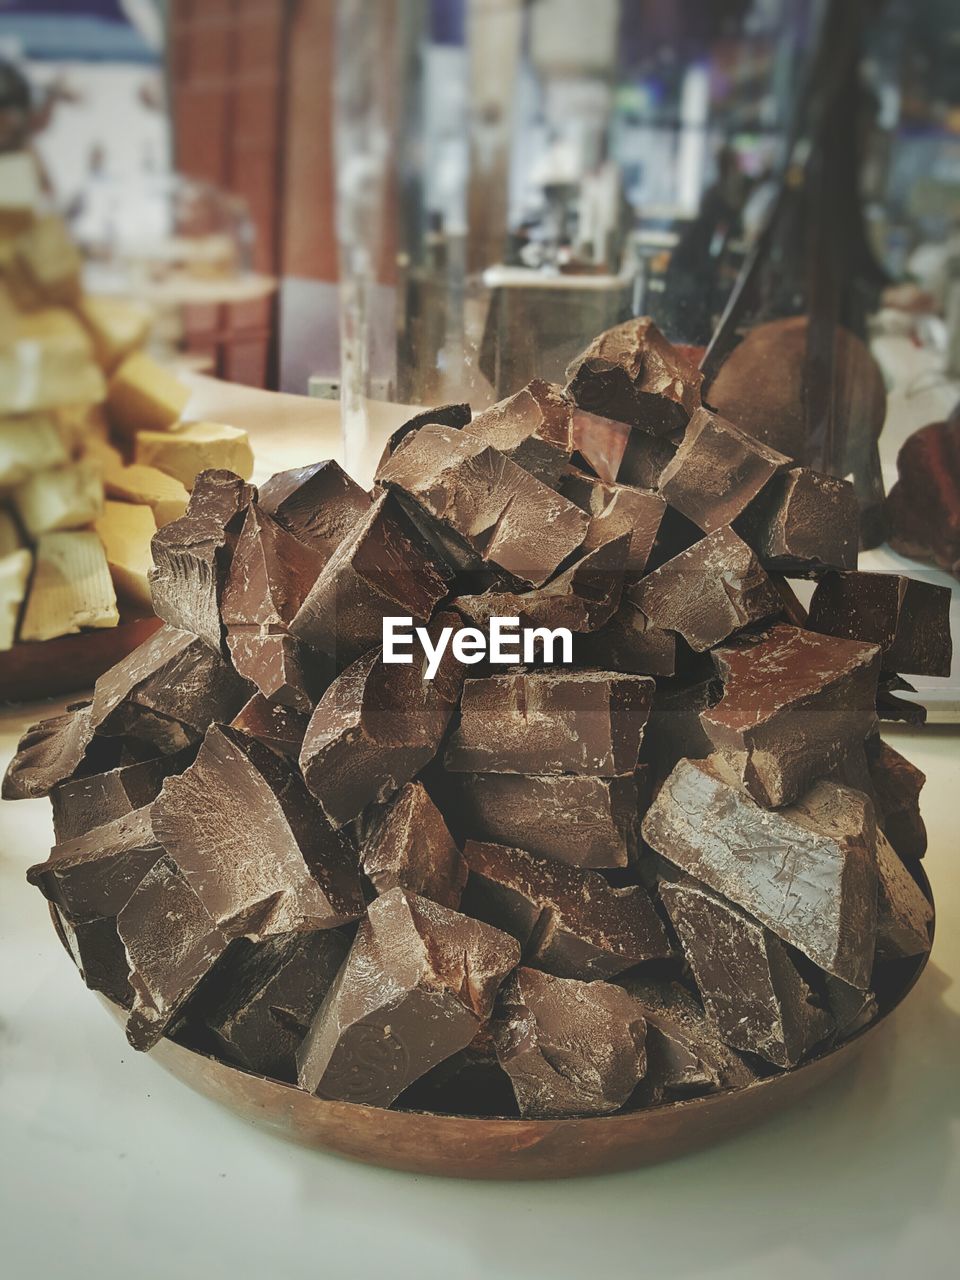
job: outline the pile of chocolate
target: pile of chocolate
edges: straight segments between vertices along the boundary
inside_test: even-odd
[[[226,471],[203,473],[184,516],[156,533],[152,587],[162,630],[99,681],[92,700],[30,730],[4,781],[6,797],[51,795],[57,845],[28,876],[44,893],[86,983],[126,1009],[129,1042],[146,1050],[162,1037],[329,1099],[469,1114],[545,1117],[598,1114],[747,1085],[825,1051],[874,1019],[929,950],[933,914],[919,866],[926,840],[917,800],[924,777],[878,737],[878,717],[916,714],[895,692],[903,673],[947,673],[949,593],[896,575],[856,572],[858,510],[850,485],[800,466],[736,428],[701,403],[700,376],[646,319],[606,332],[572,365],[567,388],[537,382],[473,418],[464,404],[432,410],[391,437],[369,494],[330,461],[276,476],[259,491]],[[573,633],[572,662],[552,663],[543,631],[529,663],[459,662],[448,645],[432,680],[417,649],[408,664],[383,661],[383,618],[409,617],[433,638],[502,618]],[[792,576],[818,579],[808,616],[788,583]]]

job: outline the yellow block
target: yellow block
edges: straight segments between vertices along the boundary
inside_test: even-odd
[[[94,403],[105,399],[106,387],[102,373],[93,359],[87,342],[63,332],[33,336],[31,330],[36,326],[24,324],[34,316],[22,316],[18,325],[18,338],[0,349],[0,415],[18,414],[58,408],[65,405]]]
[[[21,151],[0,154],[0,234],[16,234],[29,227],[33,221],[41,199],[39,176],[35,160],[31,152]]]
[[[247,480],[252,476],[254,462],[252,449],[246,431],[223,424],[204,422],[182,424],[167,432],[143,431],[137,434],[134,443],[134,457],[136,462],[155,467],[180,481],[188,489],[192,489],[198,474],[206,469],[227,469]]]
[[[87,327],[93,340],[96,357],[102,368],[109,374],[132,352],[144,344],[149,334],[153,319],[153,313],[144,306],[125,299],[105,297],[85,297],[77,305],[78,314]]]
[[[148,574],[152,566],[151,541],[157,527],[150,507],[115,501],[106,501],[103,513],[96,521],[94,527],[103,544],[115,588],[119,596],[149,612],[153,610]]]
[[[59,466],[69,461],[69,452],[55,415],[50,412],[8,417],[0,421],[0,486],[7,488],[19,485],[36,472]]]
[[[106,466],[104,473],[105,490],[109,498],[136,504],[142,504],[150,508],[158,528],[184,515],[189,496],[185,488],[179,481],[152,467],[140,465],[118,466],[110,464]]]
[[[26,594],[33,560],[32,553],[25,549],[18,549],[0,557],[0,651],[9,650],[15,642],[17,625],[21,605]]]
[[[71,304],[78,300],[81,292],[81,257],[63,220],[55,215],[44,215],[16,240],[13,256],[15,266],[41,300],[51,303]]]
[[[99,469],[94,462],[83,461],[35,473],[12,491],[12,500],[24,528],[31,539],[52,531],[75,529],[91,524],[102,513],[104,498],[103,485]]]
[[[145,353],[138,352],[126,357],[109,380],[107,405],[114,428],[129,437],[142,430],[166,431],[179,419],[189,399],[190,391],[171,372]]]
[[[119,621],[115,592],[103,546],[95,531],[45,533],[37,542],[35,569],[21,626],[20,639],[24,641],[40,641],[78,632],[85,628],[107,628],[117,626]]]

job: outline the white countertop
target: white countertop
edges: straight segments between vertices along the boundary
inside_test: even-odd
[[[960,865],[957,858],[957,732],[931,728],[922,733],[891,732],[890,739],[929,774],[923,805],[932,844],[925,863],[938,900],[938,930],[933,959],[915,991],[878,1034],[873,1050],[791,1112],[722,1146],[658,1167],[604,1178],[533,1184],[463,1183],[381,1171],[289,1145],[254,1129],[190,1090],[127,1046],[120,1028],[83,986],[52,930],[42,898],[23,878],[27,865],[44,857],[52,837],[46,800],[0,806],[0,1257],[9,1280],[70,1280],[95,1274],[99,1280],[196,1280],[203,1277],[422,1280],[611,1280],[639,1275],[676,1280],[813,1280],[858,1277],[929,1280],[952,1276],[960,1243],[960,1089]],[[0,712],[0,766],[5,767],[23,725],[51,707]]]

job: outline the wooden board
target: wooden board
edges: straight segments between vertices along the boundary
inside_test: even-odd
[[[154,615],[126,615],[117,627],[95,630],[34,643],[20,643],[0,654],[0,702],[33,700],[83,691],[92,687],[98,677],[150,637],[162,624]]]

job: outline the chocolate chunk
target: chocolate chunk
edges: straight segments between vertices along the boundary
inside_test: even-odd
[[[461,1116],[520,1117],[509,1078],[499,1065],[489,1028],[487,1024],[482,1026],[471,1043],[427,1072],[402,1094],[396,1105],[398,1109],[437,1112]]]
[[[902,446],[897,457],[898,482],[894,485],[887,499],[886,511],[890,532],[890,545],[903,555],[929,561],[956,575],[960,564],[960,417],[950,421],[930,424],[913,433]]]
[[[288,931],[331,927],[357,918],[363,911],[356,852],[328,823],[292,765],[251,738],[225,725],[210,728],[194,764],[178,777],[168,778],[153,810],[154,828],[160,841],[218,926],[230,936],[264,937]]]
[[[541,587],[582,543],[589,523],[586,514],[485,442],[466,432],[429,424],[403,441],[377,478],[383,486],[399,491],[440,528],[456,568],[474,569],[490,566],[523,583]]]
[[[288,470],[273,476],[260,490],[259,503],[262,510],[274,517],[277,523],[326,561],[359,521],[368,514],[371,503],[369,495],[346,474],[334,460],[325,460],[307,467]]]
[[[654,627],[639,608],[624,596],[612,618],[596,631],[574,635],[574,660],[581,665],[594,666],[624,673],[672,676],[676,672],[677,650],[677,639],[674,633]]]
[[[867,987],[871,973],[876,929],[877,874],[875,849],[876,831],[871,804],[860,793],[828,782],[817,782],[796,804],[776,812],[768,812],[721,775],[722,763],[713,758],[706,761],[681,761],[662,786],[643,820],[643,838],[663,857],[744,910],[822,968],[854,986]]]
[[[873,990],[854,987],[828,974],[821,974],[824,998],[829,1013],[835,1024],[837,1039],[843,1041],[876,1019],[878,1012],[878,1000]]]
[[[612,483],[617,480],[632,431],[627,424],[594,414],[579,408],[573,408],[573,435],[576,454],[604,483]],[[631,479],[628,483],[637,483]]]
[[[406,421],[389,436],[377,466],[376,475],[378,475],[401,441],[424,426],[432,424],[438,424],[459,430],[470,423],[472,417],[471,406],[466,403],[451,403],[430,408]]]
[[[58,934],[75,963],[87,987],[101,993],[121,1007],[129,1010],[133,1000],[133,993],[129,983],[126,953],[117,931],[116,917],[104,917],[72,923],[54,906],[54,919]]]
[[[926,723],[927,710],[922,704],[897,696],[898,691],[916,693],[917,689],[896,673],[881,671],[878,682],[876,708],[879,719],[889,721],[901,721],[918,728]]]
[[[720,695],[719,681],[712,678],[691,682],[679,680],[658,680],[641,757],[649,763],[658,779],[665,777],[682,758],[703,759],[712,753],[713,746],[701,723],[701,714],[715,704]]]
[[[756,641],[719,649],[713,654],[724,685],[723,698],[702,715],[702,724],[717,749],[730,760],[750,795],[763,804],[774,808],[796,799],[814,780],[837,766],[846,754],[877,729],[875,701],[880,651],[874,646],[778,624]]]
[[[637,785],[634,777],[546,776],[453,772],[443,775],[452,802],[444,815],[454,828],[459,824],[467,835],[516,846],[578,867],[625,867],[637,851]]]
[[[363,869],[379,895],[399,886],[455,910],[459,905],[469,871],[436,806],[420,783],[409,783],[400,789],[365,844],[362,861]]]
[[[646,1025],[638,1005],[622,988],[600,981],[586,983],[521,968],[503,985],[492,1027],[499,1063],[510,1077],[521,1116],[544,1119],[609,1113],[623,1107],[642,1077],[647,1066],[644,1045]]]
[[[544,671],[466,680],[461,699],[461,722],[448,743],[445,760],[447,770],[515,774],[592,774],[611,776],[634,773],[654,691],[654,681],[646,677],[587,672]]]
[[[682,354],[668,342],[649,317],[640,317],[611,328],[600,335],[567,367],[568,391],[580,407],[593,413],[640,426],[653,434],[663,434],[684,425],[700,403],[701,374],[691,366]]]
[[[662,473],[676,454],[677,444],[673,436],[652,436],[642,429],[636,428],[630,431],[617,478],[618,482],[648,490],[658,490]]]
[[[934,917],[933,907],[890,843],[882,832],[877,832],[877,860],[879,887],[878,900],[877,943],[878,954],[905,957],[925,954],[931,947],[930,932]]]
[[[53,787],[73,776],[81,765],[93,737],[89,705],[81,709],[45,719],[27,729],[19,743],[17,753],[9,764],[3,781],[2,796],[8,800],[34,798],[49,794]]]
[[[492,617],[517,617],[525,627],[565,628],[578,633],[594,631],[606,624],[613,616],[619,605],[623,588],[624,569],[629,551],[630,537],[624,534],[588,553],[542,588],[520,593],[491,590],[478,595],[459,595],[451,603],[474,625],[484,629]]]
[[[506,457],[551,487],[555,486],[571,458],[575,448],[573,426],[574,405],[559,386],[535,378],[518,392],[476,415],[464,429],[465,433],[492,446]]]
[[[828,573],[818,584],[810,604],[809,625],[811,630],[879,645],[883,652],[883,666],[887,671],[947,677],[950,673],[952,652],[949,617],[951,594],[949,588],[892,573],[854,572]]]
[[[625,564],[626,572],[640,574],[645,570],[665,511],[665,502],[658,494],[624,485],[605,483],[582,472],[568,471],[560,480],[560,492],[584,510],[591,518],[583,546],[584,551],[590,551],[626,533],[631,536]]]
[[[55,786],[50,792],[55,836],[59,845],[82,836],[96,828],[150,804],[157,797],[166,775],[178,772],[190,762],[191,752],[177,756],[166,756],[119,766],[104,773],[81,776]]]
[[[737,522],[737,531],[756,551],[765,568],[803,577],[814,576],[828,569],[856,569],[859,535],[859,507],[853,485],[848,481],[824,475],[808,468],[795,467],[773,478]]]
[[[117,929],[128,959],[130,985],[135,995],[126,1026],[127,1038],[134,1048],[147,1051],[159,1040],[197,986],[229,946],[229,940],[211,918],[192,884],[169,857],[161,857],[144,877],[118,916]]]
[[[927,848],[927,832],[919,809],[919,797],[926,780],[925,775],[892,747],[877,736],[866,740],[866,757],[876,804],[879,825],[899,856],[905,860],[921,859]]]
[[[811,1002],[812,993],[795,966],[783,942],[761,924],[692,881],[661,884],[660,894],[681,942],[708,1015],[716,1022],[722,1039],[736,1049],[757,1054],[783,1069],[795,1065],[830,1034],[833,1024],[828,1014]]]
[[[230,471],[204,471],[198,476],[184,516],[163,526],[153,537],[152,548],[154,567],[149,574],[155,613],[171,626],[196,635],[219,652],[222,644],[221,598],[235,543],[247,508],[256,495],[255,490]]]
[[[96,827],[75,838],[56,844],[46,862],[30,867],[26,875],[72,924],[116,915],[129,899],[144,875],[163,854],[153,824],[150,804]]]
[[[779,470],[789,465],[790,459],[747,435],[725,419],[701,406],[693,413],[676,454],[666,465],[659,478],[659,488],[666,501],[707,533],[732,524]]]
[[[752,550],[730,528],[720,528],[645,577],[627,592],[628,597],[658,628],[679,633],[695,652],[703,652],[729,637],[734,631],[770,616],[779,610],[779,597]]]
[[[425,550],[415,529],[392,495],[383,495],[374,503],[369,512],[331,556],[289,627],[295,637],[335,659],[339,671],[382,641],[382,619],[386,616],[409,616],[421,622],[427,620],[447,590],[447,577],[439,564]]]
[[[647,1072],[642,1088],[648,1101],[657,1101],[720,1089],[745,1087],[757,1079],[757,1073],[739,1054],[720,1039],[715,1023],[707,1017],[696,998],[677,982],[633,977],[622,982],[623,987],[639,1005],[647,1026],[646,1048]]]
[[[521,849],[470,840],[465,844],[464,857],[471,871],[463,902],[466,910],[515,936],[522,946],[525,963],[562,977],[588,979],[612,977],[644,961],[666,958],[672,952],[664,928],[646,890],[637,885],[615,889],[598,872],[586,871]]]
[[[296,1082],[296,1050],[345,961],[350,941],[338,930],[321,930],[308,933],[284,934],[255,943],[243,938],[237,940],[195,991],[184,1011],[184,1019],[205,1025],[223,1057],[249,1070],[283,1081]]]
[[[381,649],[373,649],[339,675],[320,700],[309,722],[300,758],[304,780],[330,820],[339,826],[357,817],[368,803],[385,801],[435,756],[459,697],[465,669],[447,646],[434,679],[426,680],[419,664],[384,664]],[[428,629],[434,644],[442,627],[459,625],[455,614],[438,613]]]
[[[281,755],[298,761],[309,717],[280,704],[271,702],[258,693],[253,696],[240,710],[231,722],[232,727],[255,739]]]
[[[498,988],[520,959],[516,940],[496,929],[396,887],[371,903],[346,961],[298,1052],[300,1088],[323,1097],[388,1107],[402,1091],[432,1067],[468,1045],[491,1013]]]
[[[235,669],[266,698],[301,714],[309,715],[319,697],[332,678],[332,662],[283,632],[264,633],[251,629],[236,629],[227,636],[229,650]]]

